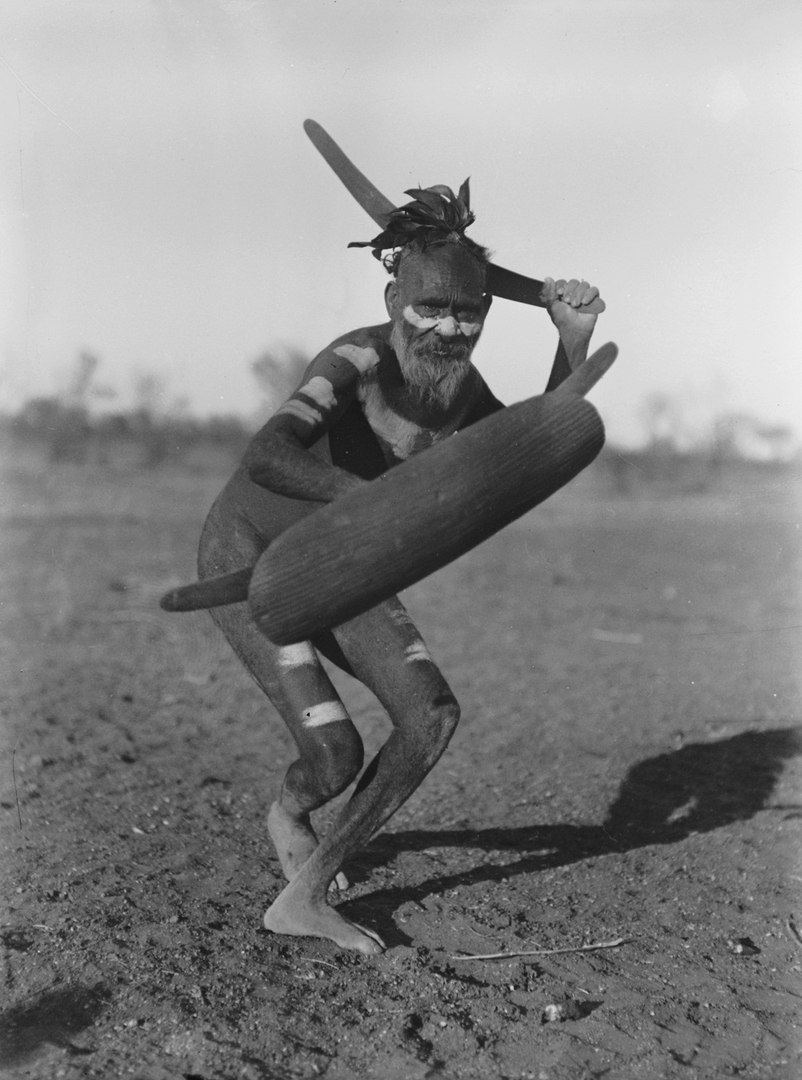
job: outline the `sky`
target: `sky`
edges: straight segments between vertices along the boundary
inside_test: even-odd
[[[250,366],[260,356],[292,346],[312,356],[343,331],[384,320],[385,272],[368,252],[346,247],[378,231],[316,153],[301,128],[306,116],[320,122],[378,187],[397,203],[412,186],[446,183],[455,188],[469,175],[476,221],[469,232],[504,266],[535,277],[583,277],[598,285],[609,309],[598,320],[594,341],[619,343],[618,363],[592,393],[613,440],[634,444],[643,437],[650,403],[667,394],[691,434],[703,433],[721,412],[747,412],[770,424],[799,424],[802,383],[797,312],[802,289],[802,8],[793,0],[323,0],[4,0],[0,28],[0,409],[15,409],[29,397],[65,392],[83,349],[100,358],[95,381],[107,408],[129,406],[144,375],[156,378],[162,407],[254,417],[265,399]],[[545,311],[497,299],[476,354],[476,363],[498,397],[509,403],[542,391],[557,341]]]

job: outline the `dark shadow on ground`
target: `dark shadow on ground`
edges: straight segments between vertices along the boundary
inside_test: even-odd
[[[86,1055],[92,1053],[93,1049],[76,1046],[73,1039],[92,1024],[109,999],[109,992],[101,985],[90,987],[72,985],[45,992],[26,1002],[16,1005],[0,1014],[0,1068],[19,1066],[38,1056],[47,1045],[59,1047],[74,1055]]]
[[[417,830],[379,834],[348,868],[349,877],[356,882],[403,851],[456,847],[516,852],[516,859],[502,865],[481,863],[468,870],[426,880],[418,886],[381,890],[364,899],[371,911],[411,900],[420,901],[427,896],[460,886],[505,879],[515,875],[541,871],[589,858],[650,845],[675,843],[693,833],[710,831],[735,822],[747,820],[767,805],[786,760],[802,752],[802,728],[746,732],[720,741],[691,744],[642,762],[630,769],[602,825],[580,826],[560,825],[472,830]],[[363,902],[360,898],[346,906],[356,912]]]
[[[737,821],[747,820],[766,806],[786,761],[802,751],[802,727],[743,733],[728,739],[707,743],[695,743],[642,762],[630,770],[605,820],[604,828],[627,847],[643,843],[667,843],[693,832],[706,832]]]

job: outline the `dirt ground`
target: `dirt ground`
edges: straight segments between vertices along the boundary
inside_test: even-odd
[[[277,938],[261,929],[261,914],[282,883],[265,831],[266,811],[293,752],[288,736],[205,615],[165,615],[156,604],[162,591],[193,576],[194,549],[202,517],[230,464],[221,457],[145,472],[127,464],[49,467],[34,452],[7,456],[2,502],[4,676],[0,690],[3,939],[0,1074],[13,1078],[136,1077],[151,1080],[412,1078],[549,1080],[742,1077],[791,1080],[802,1075],[798,1021],[802,994],[800,626],[799,481],[786,473],[747,469],[700,483],[651,481],[633,469],[628,492],[601,463],[521,522],[406,594],[406,601],[463,706],[463,721],[449,749],[427,781],[349,869],[345,912],[375,927],[390,945],[385,956],[363,959],[316,940]],[[381,710],[359,684],[335,677],[371,750],[387,736]],[[571,949],[594,943],[609,947],[496,960],[464,959],[466,954]]]

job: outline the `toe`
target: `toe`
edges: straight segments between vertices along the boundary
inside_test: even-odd
[[[350,886],[350,882],[343,872],[338,872],[332,884],[335,888],[341,892],[344,892],[348,890]]]
[[[365,937],[361,937],[359,941],[354,943],[352,947],[361,954],[367,956],[380,955],[384,953],[385,948],[375,936],[367,933]]]
[[[360,947],[359,951],[369,955],[373,955],[386,951],[386,946],[381,937],[374,931],[358,923],[352,924],[372,942],[372,946],[369,942],[365,942],[366,948]]]

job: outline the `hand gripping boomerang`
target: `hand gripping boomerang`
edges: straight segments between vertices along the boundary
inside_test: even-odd
[[[360,170],[354,165],[337,144],[316,121],[308,119],[304,121],[304,129],[311,141],[356,201],[382,229],[386,227],[388,215],[396,209],[395,205],[374,186]],[[487,282],[490,292],[495,296],[540,307],[546,307],[540,296],[544,282],[524,276],[491,263],[488,267]],[[606,305],[600,297],[576,309],[582,313],[597,314],[604,311]]]

